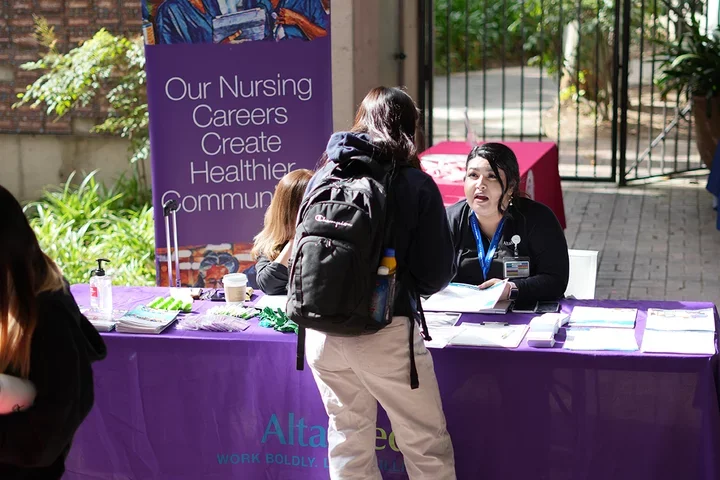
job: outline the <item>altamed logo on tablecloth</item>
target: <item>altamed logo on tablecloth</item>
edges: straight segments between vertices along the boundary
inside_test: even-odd
[[[217,453],[218,464],[223,465],[253,464],[280,465],[302,468],[329,468],[326,454],[327,446],[327,427],[320,425],[309,425],[303,417],[298,417],[291,411],[286,417],[272,414],[265,427],[260,442],[261,452],[238,452]],[[379,452],[386,450],[396,453],[400,452],[393,432],[377,426],[376,431],[376,443],[375,450]],[[405,472],[405,467],[401,455],[391,459],[379,458],[378,465],[382,471],[395,472]],[[275,452],[268,452],[266,447],[275,447],[279,450]],[[298,447],[312,449],[301,451]]]

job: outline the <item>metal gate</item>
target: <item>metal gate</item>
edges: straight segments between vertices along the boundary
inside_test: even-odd
[[[461,140],[473,137],[485,141],[553,141],[559,146],[560,172],[563,179],[626,182],[645,178],[670,175],[703,168],[693,137],[692,101],[685,95],[670,94],[663,96],[657,82],[661,74],[662,56],[667,53],[667,43],[677,40],[693,21],[708,33],[716,27],[720,18],[716,1],[651,0],[419,0],[419,83],[425,90],[418,100],[421,109],[426,146],[445,140]]]

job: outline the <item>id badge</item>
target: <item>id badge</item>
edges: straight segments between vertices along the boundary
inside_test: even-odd
[[[503,278],[525,278],[530,276],[530,261],[529,257],[505,257],[503,260]]]

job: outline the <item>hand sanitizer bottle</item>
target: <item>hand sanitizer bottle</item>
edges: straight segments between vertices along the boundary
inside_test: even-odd
[[[112,281],[111,276],[107,275],[102,265],[102,262],[111,263],[106,259],[97,259],[98,267],[91,272],[90,285],[90,305],[92,310],[103,315],[108,320],[112,319],[113,304],[112,299]]]

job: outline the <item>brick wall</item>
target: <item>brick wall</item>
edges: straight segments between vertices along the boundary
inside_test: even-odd
[[[72,117],[95,118],[104,118],[104,107],[102,101],[66,116],[56,122],[54,117],[48,118],[41,109],[32,109],[25,106],[15,109],[10,108],[17,100],[17,93],[25,90],[26,86],[34,81],[40,73],[21,70],[19,65],[39,58],[40,49],[34,37],[34,25],[33,14],[44,17],[54,27],[58,42],[58,48],[62,51],[68,51],[80,42],[93,36],[95,32],[104,27],[113,34],[136,35],[141,33],[141,0],[0,0],[0,133],[40,133],[63,134],[72,133]]]

